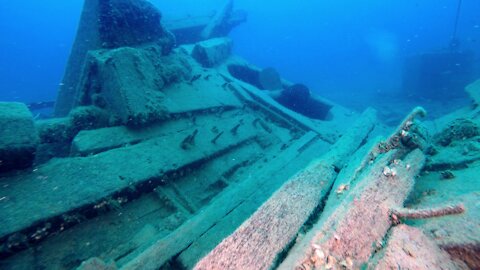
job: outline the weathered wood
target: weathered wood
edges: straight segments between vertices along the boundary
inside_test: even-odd
[[[386,141],[379,144],[379,149],[371,153],[374,156],[381,153],[387,152],[392,149],[396,149],[403,150],[403,147],[407,151],[422,145],[416,145],[415,141],[418,135],[409,133],[414,125],[414,121],[416,117],[425,117],[426,113],[425,109],[421,107],[415,107],[400,124],[395,131]]]
[[[101,210],[109,200],[133,194],[151,191],[160,184],[168,180],[169,175],[207,162],[213,158],[253,141],[259,134],[256,129],[239,129],[237,135],[225,134],[226,138],[213,145],[210,141],[213,135],[206,125],[198,131],[199,135],[195,142],[195,147],[185,150],[180,149],[181,140],[192,133],[192,129],[186,129],[171,136],[160,136],[135,145],[115,149],[92,156],[52,160],[30,172],[11,179],[9,185],[1,190],[0,196],[4,198],[0,212],[3,224],[0,228],[0,243],[6,243],[11,234],[18,233],[24,233],[29,236],[25,239],[31,243],[37,243],[53,233],[57,232],[70,223],[65,220],[69,215],[91,213]],[[218,119],[217,124],[227,125],[232,119]],[[0,256],[8,255],[9,250],[1,251]],[[42,231],[40,235],[35,234],[36,231]],[[41,185],[32,185],[35,181]],[[43,230],[48,222],[48,229]]]
[[[426,114],[422,108],[415,108],[400,125],[396,131],[385,141],[378,144],[367,154],[358,167],[352,174],[357,183],[346,195],[340,204],[333,206],[329,203],[338,203],[338,201],[327,201],[326,209],[334,209],[325,213],[309,233],[293,248],[284,262],[280,265],[280,269],[291,269],[296,267],[315,268],[324,266],[331,267],[339,267],[346,261],[352,262],[352,266],[356,268],[367,262],[374,250],[371,243],[381,243],[387,232],[394,222],[391,217],[391,209],[401,207],[414,185],[414,178],[423,167],[425,162],[425,157],[421,150],[417,149],[412,151],[409,145],[404,145],[405,132],[409,132],[413,125],[413,121],[416,116]]]
[[[176,258],[177,265],[181,265],[185,269],[193,269],[196,263],[205,256],[212,250],[225,238],[231,234],[261,206],[264,202],[268,200],[275,191],[292,176],[311,162],[312,158],[318,157],[318,153],[324,153],[328,148],[326,143],[319,139],[317,133],[310,132],[299,140],[302,144],[296,142],[294,147],[289,147],[281,151],[279,158],[282,160],[283,165],[281,170],[276,169],[279,165],[275,165],[274,160],[270,161],[267,168],[272,173],[257,173],[259,177],[264,178],[263,184],[254,190],[256,192],[221,220],[217,222],[210,229],[197,239],[184,251]],[[269,169],[273,166],[275,168]]]
[[[267,202],[262,205],[254,215],[245,222],[230,236],[223,241],[209,254],[196,265],[195,269],[267,269],[273,266],[281,252],[287,248],[295,238],[299,230],[315,212],[321,203],[322,199],[326,197],[336,176],[335,167],[345,163],[351,153],[358,149],[362,142],[368,135],[374,126],[375,114],[372,110],[367,110],[357,122],[331,149],[328,153],[318,160],[313,162],[308,168],[299,173],[282,186]]]
[[[221,73],[228,81],[235,81],[235,83],[228,84],[228,88],[235,92],[239,98],[246,103],[259,108],[271,114],[280,116],[289,122],[288,124],[299,127],[305,130],[312,130],[318,133],[322,140],[330,143],[334,143],[338,139],[335,133],[326,127],[330,124],[327,122],[323,122],[319,125],[316,121],[287,109],[275,101],[267,94],[249,84],[236,79],[232,77],[225,72]]]
[[[420,209],[410,209],[406,208],[392,209],[391,214],[396,218],[413,219],[421,219],[451,215],[460,214],[465,212],[465,207],[461,204],[456,205],[451,205],[443,207],[434,208]]]
[[[287,176],[279,175],[285,172],[286,167],[293,166],[286,170],[293,173],[303,167],[305,163],[296,163],[297,153],[307,144],[311,141],[314,132],[310,132],[282,152],[282,154],[270,162],[268,167],[263,170],[259,171],[256,177],[248,177],[237,185],[233,185],[225,190],[206,207],[202,209],[197,215],[186,222],[180,227],[166,237],[152,241],[152,242],[118,262],[122,269],[158,269],[181,252],[187,249],[203,236],[207,234],[211,234],[215,229],[216,225],[221,224],[230,215],[238,210],[245,210],[245,206],[253,203],[257,196],[266,196],[261,193],[273,193],[275,189],[288,179]],[[274,180],[270,177],[278,175]],[[220,242],[221,238],[213,241]],[[301,155],[298,159],[305,159]],[[255,208],[261,203],[259,201]]]
[[[103,152],[113,149],[122,147],[126,145],[133,145],[157,137],[168,138],[184,131],[192,128],[192,119],[180,119],[173,121],[162,122],[142,129],[133,129],[122,126],[109,127],[92,130],[84,130],[78,133],[73,140],[71,149],[71,153],[75,156],[86,156]],[[250,123],[255,119],[248,115],[236,116],[239,112],[238,110],[224,111],[224,116],[230,119],[222,123],[233,123],[243,121]],[[195,115],[195,126],[198,128],[211,129],[211,115]],[[211,138],[215,138],[216,134],[212,134]]]
[[[319,203],[318,199],[326,196],[330,185],[336,175],[331,165],[321,163],[297,175],[272,196],[254,215],[230,236],[221,243],[208,255],[197,264],[195,269],[268,269],[274,262],[279,253],[288,246],[295,236],[300,228],[312,214]]]
[[[77,89],[81,79],[82,71],[88,51],[104,48],[118,48],[124,46],[136,46],[155,41],[162,46],[163,52],[169,52],[174,44],[174,40],[173,35],[164,29],[160,22],[161,18],[160,12],[150,3],[144,0],[137,0],[133,1],[129,0],[86,0],[84,4],[83,9],[76,36],[59,90],[58,96],[55,105],[55,116],[66,116],[75,105],[78,94]]]
[[[391,232],[385,248],[374,256],[368,266],[368,269],[376,269],[380,270],[387,269],[449,269],[468,269],[468,267],[462,263],[457,262],[453,262],[448,253],[438,247],[434,242],[418,229],[403,224],[393,228]],[[353,269],[351,266],[346,269]],[[347,262],[346,266],[349,266]]]
[[[280,269],[292,269],[292,266],[305,267],[319,267],[330,264],[340,266],[340,262],[347,260],[352,260],[355,269],[359,267],[369,259],[374,250],[372,243],[380,243],[391,226],[390,209],[396,206],[401,206],[413,187],[414,183],[414,177],[423,166],[425,158],[421,150],[416,150],[405,158],[405,160],[397,165],[392,166],[391,162],[397,151],[391,151],[378,159],[361,181],[348,195],[330,216],[319,221],[312,230],[315,235],[299,254],[293,254],[281,265]],[[383,171],[388,166],[397,172],[393,175],[385,175]]]

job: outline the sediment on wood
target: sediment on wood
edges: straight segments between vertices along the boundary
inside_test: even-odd
[[[343,167],[351,154],[357,150],[368,136],[374,126],[375,114],[374,110],[367,110],[352,128],[331,148],[329,152],[293,177],[286,183],[246,221],[231,235],[225,239],[210,253],[196,265],[194,269],[268,269],[275,266],[280,255],[289,247],[301,228],[318,209],[319,204],[329,193],[333,182],[337,174],[336,169]]]

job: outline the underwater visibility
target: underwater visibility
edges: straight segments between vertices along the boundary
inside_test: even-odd
[[[0,269],[66,270],[217,269],[241,270],[276,269],[480,269],[480,0],[340,1],[161,0],[27,0],[0,2]]]

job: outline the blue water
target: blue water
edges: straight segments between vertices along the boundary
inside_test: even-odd
[[[257,0],[238,0],[235,7],[248,11],[248,22],[236,28],[231,34],[235,44],[234,52],[261,67],[274,66],[284,78],[294,82],[301,82],[309,86],[311,90],[337,102],[352,105],[359,103],[365,106],[371,96],[398,91],[400,87],[402,64],[406,56],[423,52],[438,51],[447,47],[452,35],[457,4],[456,0],[432,0],[392,1],[372,0],[367,2],[350,0],[330,1],[305,0],[301,1],[276,1],[271,3]],[[39,1],[35,0],[13,1],[1,0],[0,8],[0,100],[28,102],[54,100],[73,41],[83,2],[79,0],[62,1],[58,0]],[[463,49],[476,51],[476,56],[480,55],[479,39],[480,35],[480,0],[464,0],[458,27],[458,35]],[[167,19],[200,14],[211,14],[225,1],[219,0],[208,0],[204,1],[186,0],[167,1],[153,0]]]

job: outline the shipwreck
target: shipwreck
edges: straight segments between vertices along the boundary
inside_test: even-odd
[[[227,34],[247,19],[246,12],[236,10],[229,0],[215,15],[164,22],[161,13],[146,0],[86,0],[77,34],[55,105],[54,118],[34,119],[28,107],[21,103],[0,102],[0,217],[0,268],[5,269],[388,269],[480,269],[480,238],[479,183],[474,168],[480,164],[480,82],[473,83],[466,89],[472,98],[472,106],[438,119],[424,120],[425,112],[420,106],[414,109],[397,128],[389,128],[378,121],[374,108],[358,113],[315,95],[304,85],[290,82],[273,69],[256,67],[232,53],[233,42]]]

